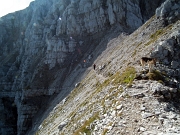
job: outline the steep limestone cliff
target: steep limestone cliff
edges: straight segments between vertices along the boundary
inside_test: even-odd
[[[47,109],[46,104],[60,92],[64,91],[65,95],[67,95],[69,91],[67,89],[72,87],[76,82],[80,81],[86,68],[91,65],[96,58],[106,47],[106,43],[123,32],[131,33],[139,27],[155,13],[155,9],[165,0],[159,0],[153,1],[149,0],[145,1],[141,0],[69,0],[36,0],[29,5],[29,7],[23,10],[12,13],[0,18],[0,85],[1,89],[0,94],[0,101],[1,119],[0,117],[1,134],[25,134],[32,125],[34,121],[31,120],[44,110],[42,109]],[[161,17],[161,9],[157,10],[157,14]],[[99,48],[97,53],[92,52],[95,48]],[[173,10],[177,9],[175,5]],[[105,43],[105,46],[100,46]]]

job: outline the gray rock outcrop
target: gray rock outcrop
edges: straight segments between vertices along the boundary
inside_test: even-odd
[[[162,19],[163,20],[164,20],[165,25],[171,24],[172,23],[180,19],[180,1],[176,0],[166,0],[160,7],[156,9],[156,16]]]

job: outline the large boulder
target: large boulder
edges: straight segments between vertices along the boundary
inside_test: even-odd
[[[178,0],[166,0],[160,7],[156,9],[156,17],[163,19],[165,22],[165,24],[169,24],[174,22],[180,19],[180,1]]]

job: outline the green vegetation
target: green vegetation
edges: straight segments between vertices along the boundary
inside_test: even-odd
[[[104,135],[107,133],[108,129],[104,129],[103,133],[101,134]]]
[[[169,25],[166,27],[162,29],[160,29],[155,32],[150,36],[150,40],[146,43],[145,42],[145,46],[151,45],[149,44],[156,42],[154,41],[158,41],[156,40],[160,38],[159,37],[166,33],[166,31],[170,30],[171,29],[173,25],[171,25],[173,24]]]
[[[151,73],[148,73],[147,75],[150,80],[155,80],[160,81],[158,80],[163,80],[164,78],[162,74],[163,73],[158,72],[160,71],[155,70]]]
[[[106,79],[102,84],[98,81],[95,86],[96,86],[96,90],[94,94],[93,95],[96,93],[97,93],[103,90],[103,88],[107,87],[111,82],[111,80],[110,79]]]
[[[126,84],[131,85],[136,75],[136,72],[134,67],[127,67],[123,73],[121,75],[118,71],[113,77],[112,85],[113,83],[113,85],[120,84]]]
[[[111,77],[113,74],[114,73],[108,72],[107,75],[109,77]]]
[[[135,77],[135,73],[136,73],[134,68],[132,67],[127,67],[124,71],[124,72],[120,74],[118,71],[115,75],[110,75],[108,79],[107,79],[102,83],[101,84],[98,80],[97,83],[93,86],[97,89],[96,90],[91,96],[92,97],[96,94],[100,92],[109,85],[113,85],[115,87],[113,87],[108,91],[113,94],[111,94],[107,96],[100,101],[104,109],[104,114],[106,111],[105,100],[109,100],[113,102],[111,103],[114,104],[118,101],[117,100],[115,97],[117,97],[118,94],[124,90],[122,88],[118,89],[118,86],[121,84],[126,84],[131,85]],[[96,113],[96,114],[84,123],[81,127],[77,129],[73,135],[77,135],[81,133],[87,133],[85,134],[89,135],[91,134],[91,130],[89,128],[90,122],[91,124],[94,120],[98,119],[98,113]],[[82,106],[87,105],[87,101],[86,101],[79,106]],[[75,118],[76,113],[72,113],[71,116],[72,116],[71,118],[72,120],[72,117]],[[106,132],[108,131],[104,131],[104,135]],[[82,115],[81,117],[83,117]],[[79,118],[80,120],[80,117]],[[77,122],[77,119],[76,120]]]
[[[153,80],[155,80],[159,82],[160,83],[164,84],[164,83],[169,81],[170,78],[166,75],[166,73],[155,70],[151,73],[147,73],[147,75],[148,79]]]
[[[151,44],[152,43],[154,42],[151,40],[147,42],[144,46],[147,46]]]
[[[158,30],[150,36],[150,42],[149,40],[146,44],[145,42],[145,46],[147,46],[155,42],[159,37],[160,36],[166,31],[164,29],[160,29]]]
[[[132,55],[133,58],[137,53],[137,50],[134,50],[133,54]]]
[[[118,71],[116,74],[112,75],[101,84],[99,81],[95,84],[96,89],[96,93],[97,92],[103,91],[101,90],[111,84],[114,86],[119,86],[117,85],[124,84],[131,85],[136,75],[136,72],[134,67],[127,67],[124,71],[124,72],[120,74]]]
[[[110,94],[106,96],[101,100],[98,102],[104,107],[103,111],[105,114],[108,109],[108,106],[106,106],[105,101],[107,100],[111,101],[112,104],[114,104],[119,101],[116,98],[119,93],[123,92],[123,89],[118,87],[121,84],[126,84],[130,85],[134,79],[135,77],[135,69],[132,67],[127,67],[122,73],[118,72],[114,74],[110,73],[109,74],[108,78],[103,82],[97,81],[95,85],[94,83],[95,92],[94,90],[87,99],[79,105],[78,105],[76,109],[70,113],[68,117],[71,118],[71,123],[74,123],[78,121],[87,115],[87,113],[91,113],[93,112],[92,108],[93,108],[94,103],[89,104],[89,100],[95,96],[98,98],[97,95],[100,92],[104,90],[107,86],[111,85],[111,87],[109,90],[109,92]],[[90,135],[91,134],[91,130],[89,127],[91,123],[95,120],[99,119],[99,112],[96,112],[96,113],[86,121],[85,121],[83,125],[79,125],[73,135],[77,135],[85,133],[86,135]],[[90,75],[91,77],[86,79],[81,82],[79,86],[72,91],[67,98],[67,101],[69,102],[73,100],[76,95],[83,90],[84,86],[89,80],[90,79],[92,79],[92,76]],[[63,107],[59,107],[54,115],[49,117],[43,121],[42,126],[45,127],[50,123],[51,123],[60,115],[63,108]],[[77,115],[77,113],[80,107],[84,107],[82,106],[86,106],[87,111],[82,114],[81,116]],[[68,128],[70,125],[70,123],[68,123],[67,126]],[[67,102],[65,102],[64,106],[68,103]],[[104,135],[106,132],[108,131],[104,131]],[[39,130],[38,132],[35,134],[38,134]]]
[[[136,46],[138,47],[142,45],[142,42],[141,42]]]
[[[86,133],[86,135],[91,135],[91,132],[89,127],[91,123],[97,119],[99,119],[98,114],[100,113],[96,112],[98,113],[95,113],[93,117],[89,118],[89,120],[87,120],[78,130],[77,129],[73,135],[79,135],[81,133]]]
[[[149,37],[152,39],[157,39],[160,34],[161,36],[164,32],[164,30],[162,29],[157,30],[154,34],[153,34]]]

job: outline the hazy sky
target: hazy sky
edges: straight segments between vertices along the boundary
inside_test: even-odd
[[[20,10],[25,8],[28,7],[31,1],[35,1],[33,0],[0,0],[0,17],[12,12]]]

